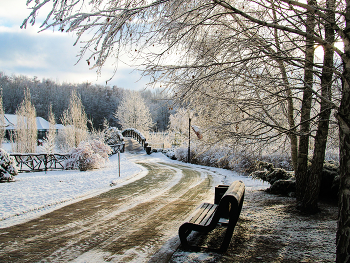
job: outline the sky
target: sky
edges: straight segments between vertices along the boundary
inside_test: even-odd
[[[111,61],[106,67],[102,69],[102,74],[98,77],[95,69],[90,70],[85,58],[77,64],[78,59],[77,56],[80,50],[79,45],[73,46],[76,37],[71,33],[67,33],[48,31],[38,33],[39,29],[40,23],[45,17],[46,12],[39,13],[38,21],[35,26],[27,26],[27,29],[20,29],[23,20],[29,15],[30,11],[26,5],[27,0],[0,0],[0,72],[4,72],[7,75],[24,75],[30,77],[36,76],[39,79],[49,79],[61,83],[78,83],[89,82],[93,84],[98,84],[105,85],[107,80],[112,76],[114,67]],[[141,78],[140,73],[136,71],[131,67],[119,62],[117,72],[111,81],[107,82],[109,86],[117,86],[121,88],[136,90],[140,90],[145,88],[147,82],[147,78]]]

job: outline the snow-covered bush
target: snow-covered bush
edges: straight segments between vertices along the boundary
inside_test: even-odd
[[[108,156],[112,151],[110,147],[102,142],[97,140],[93,140],[89,141],[84,141],[80,143],[78,147],[72,149],[70,153],[70,157],[66,163],[66,169],[78,169],[82,171],[97,169],[103,166],[107,160],[108,162]]]
[[[188,157],[188,148],[183,147],[179,147],[175,149],[175,155],[176,159],[180,161],[187,162],[188,158],[187,155]],[[193,156],[193,151],[191,148],[191,156]]]
[[[266,161],[272,163],[275,167],[284,169],[288,171],[292,170],[291,160],[289,156],[285,155],[262,155],[250,149],[237,146],[233,146],[228,144],[223,145],[219,143],[211,145],[207,145],[204,143],[191,143],[191,162],[197,164],[233,170],[239,172],[246,174],[249,174],[257,169],[256,165],[260,161]],[[184,143],[181,147],[176,147],[173,151],[177,160],[187,162],[188,148]]]
[[[101,141],[97,140],[92,140],[88,142],[90,144],[92,149],[94,152],[94,153],[98,154],[103,158],[106,160],[108,160],[108,156],[112,153],[112,151],[111,147],[110,147]]]
[[[59,129],[56,136],[56,145],[59,151],[63,153],[66,153],[70,151],[71,149],[68,145],[66,141],[66,134],[64,130],[63,129]]]
[[[291,157],[285,154],[271,154],[269,155],[264,155],[259,158],[259,161],[262,161],[268,163],[273,164],[274,167],[279,168],[285,169],[286,171],[290,171],[294,170],[293,167],[291,160]]]
[[[112,145],[117,144],[123,141],[124,141],[124,136],[123,138],[122,132],[115,127],[109,127],[109,128],[105,130],[105,141],[108,145]]]
[[[18,170],[14,157],[10,156],[6,151],[0,148],[0,182],[3,181],[8,181],[12,180],[13,176],[17,175],[18,174]]]
[[[173,148],[169,148],[165,149],[161,149],[163,150],[161,152],[169,158],[173,160],[176,160],[175,151],[175,149]]]

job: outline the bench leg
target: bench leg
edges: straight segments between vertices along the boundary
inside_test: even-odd
[[[229,245],[232,238],[232,237],[234,230],[235,225],[229,226],[231,225],[229,225],[226,230],[225,234],[224,239],[220,247],[219,251],[223,253],[227,251]]]
[[[231,215],[231,217],[228,224],[224,239],[222,243],[220,248],[220,252],[226,252],[226,250],[227,250],[233,235],[234,229],[238,221],[239,217],[242,207],[243,203],[244,195],[243,196],[241,199],[241,203],[240,203],[237,211]]]
[[[182,225],[181,227],[180,225],[179,232],[179,236],[181,243],[184,248],[189,248],[189,245],[187,241],[187,238],[192,231],[193,230],[189,229]]]

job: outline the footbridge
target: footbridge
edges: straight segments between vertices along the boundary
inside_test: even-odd
[[[112,154],[114,154],[118,152],[124,152],[125,150],[125,144],[124,137],[129,137],[134,139],[139,143],[140,143],[143,149],[146,150],[147,154],[151,154],[151,146],[146,142],[146,138],[141,132],[134,128],[128,128],[121,131],[119,130],[115,127],[110,127],[107,132],[108,134],[108,138],[106,142],[112,149]]]
[[[146,154],[151,154],[151,147],[146,141],[145,135],[144,137],[141,132],[134,128],[126,128],[128,129],[124,129],[121,133],[123,137],[130,137],[138,141],[146,151],[148,153]],[[123,140],[125,139],[121,138],[122,141],[125,141]]]

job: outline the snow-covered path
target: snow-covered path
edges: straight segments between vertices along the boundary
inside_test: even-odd
[[[248,189],[266,187],[261,183],[225,170],[183,164],[168,159],[159,153],[149,156],[143,152],[135,154],[122,154],[122,177],[118,177],[116,156],[112,157],[109,166],[101,170],[89,172],[69,171],[26,174],[19,175],[15,183],[1,184],[1,198],[9,201],[3,203],[2,228],[0,232],[0,261],[11,262],[14,258],[18,261],[35,262],[39,261],[52,262],[137,262],[145,262],[168,240],[176,235],[179,226],[191,211],[200,203],[204,201],[213,202],[214,186],[220,183],[227,183],[239,179],[244,179]],[[28,222],[8,227],[23,220]]]

